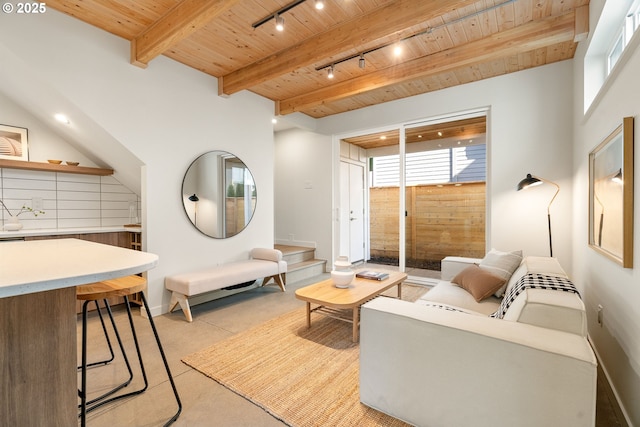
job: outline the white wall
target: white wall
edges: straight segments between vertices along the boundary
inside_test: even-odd
[[[331,137],[297,129],[293,129],[276,133],[275,197],[276,215],[275,230],[276,242],[284,244],[316,247],[316,258],[328,260],[328,266],[332,264],[332,143]]]
[[[29,109],[35,115],[46,116],[60,111],[40,111],[55,104],[55,99],[78,114],[79,119],[101,137],[106,133],[115,143],[106,150],[119,152],[121,146],[146,166],[133,172],[141,177],[143,212],[143,242],[146,250],[159,255],[159,266],[149,272],[148,299],[156,314],[168,307],[169,295],[164,289],[164,276],[247,257],[250,249],[257,246],[272,246],[274,241],[273,188],[274,143],[271,120],[273,103],[245,91],[227,99],[218,97],[215,79],[164,57],[155,58],[145,70],[129,64],[129,43],[119,38],[52,10],[45,14],[35,16],[0,15],[0,53],[7,56],[19,67],[8,66],[1,71],[0,90]],[[225,150],[237,155],[252,171],[258,190],[258,201],[255,216],[245,231],[229,239],[217,240],[202,235],[188,221],[181,203],[181,183],[186,169],[197,156],[209,150]],[[37,93],[29,93],[29,77],[46,90],[47,101],[38,102]],[[116,170],[131,168],[127,156],[122,154],[122,164],[115,156],[108,161]],[[104,151],[104,147],[91,147],[90,135],[84,135],[84,143],[94,152]],[[29,75],[21,76],[17,69],[29,71]]]
[[[640,46],[638,33],[634,36],[636,44],[624,53],[626,63],[610,77],[586,116],[583,112],[584,60],[588,44],[584,43],[579,46],[574,59],[574,131],[575,135],[573,148],[574,164],[573,176],[575,192],[574,197],[574,278],[586,287],[583,297],[587,310],[590,337],[602,365],[613,387],[631,425],[640,425],[640,290],[640,203],[640,151],[638,142],[640,138],[640,79]],[[633,269],[625,269],[588,247],[588,154],[622,122],[623,117],[635,117],[634,194],[635,203],[634,246]],[[590,6],[591,26],[593,30],[602,9],[602,1],[592,1]],[[596,319],[597,304],[603,305],[603,326],[598,325]]]
[[[516,184],[530,172],[560,184],[561,190],[551,209],[552,218],[554,255],[570,273],[572,265],[571,255],[572,173],[571,145],[572,137],[572,61],[566,61],[550,65],[396,101],[318,120],[317,131],[326,134],[343,134],[427,118],[437,117],[464,111],[488,107],[488,191],[487,246],[503,250],[522,249],[526,255],[548,255],[547,206],[555,190],[553,186],[547,185],[523,192],[516,192]]]

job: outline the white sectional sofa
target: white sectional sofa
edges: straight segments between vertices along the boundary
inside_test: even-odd
[[[556,259],[545,257],[519,257],[511,268],[504,269],[504,264],[490,265],[492,256],[505,254],[493,250],[483,259],[447,257],[442,264],[442,280],[421,299],[414,303],[388,298],[377,298],[362,306],[360,353],[360,398],[362,403],[416,426],[428,427],[503,426],[531,427],[548,426],[595,426],[597,362],[586,336],[586,318],[584,305]],[[478,302],[476,291],[470,292],[450,281],[463,282],[469,272],[503,277],[507,286],[485,288]]]

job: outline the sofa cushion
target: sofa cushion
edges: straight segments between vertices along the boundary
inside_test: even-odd
[[[469,292],[477,302],[481,301],[492,295],[507,282],[505,279],[496,275],[473,264],[460,272],[452,279],[452,283],[456,284]]]
[[[503,297],[507,283],[516,269],[521,263],[523,258],[521,250],[508,252],[499,251],[495,249],[491,249],[480,262],[479,266],[484,269],[504,279],[504,285],[498,288],[495,293],[495,297]]]
[[[511,276],[504,292],[508,293],[512,287],[516,284],[518,280],[526,274],[535,273],[566,278],[568,278],[567,274],[562,268],[556,258],[533,256],[528,256],[523,259],[521,264]]]
[[[429,303],[436,303],[448,305],[488,316],[500,308],[500,300],[493,295],[479,302],[467,291],[456,285],[448,281],[440,281],[439,284],[432,288],[415,303],[426,306]]]

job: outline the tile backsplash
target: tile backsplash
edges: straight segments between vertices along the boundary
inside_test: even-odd
[[[39,208],[46,213],[35,216],[29,211],[18,216],[25,229],[53,229],[119,226],[139,221],[141,208],[140,197],[121,184],[111,176],[100,176],[42,171],[21,170],[5,168],[0,168],[0,197],[14,216],[25,206],[35,209]],[[0,217],[4,223],[9,216],[3,208]]]

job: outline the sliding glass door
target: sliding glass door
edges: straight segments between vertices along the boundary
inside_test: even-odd
[[[404,140],[403,185],[405,218],[404,225],[404,269],[416,281],[439,278],[440,262],[445,256],[460,256],[483,257],[485,248],[486,184],[486,117],[482,115],[473,117],[450,118],[445,122],[425,122],[403,127]]]
[[[369,263],[398,269],[407,272],[412,281],[430,283],[440,276],[440,261],[447,256],[483,257],[485,251],[486,205],[486,156],[487,136],[485,111],[481,111],[458,116],[409,124],[396,128],[343,139],[345,154],[357,150],[364,151],[367,167],[364,215],[365,219],[365,247],[364,260]],[[348,246],[342,244],[349,240],[349,222],[352,222],[349,194],[357,191],[349,184],[353,179],[349,166],[343,161],[341,165],[341,207],[340,232],[341,252],[347,253]]]

